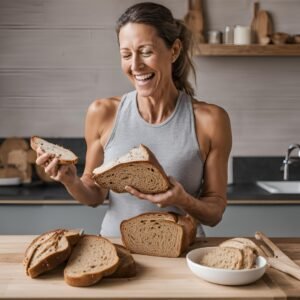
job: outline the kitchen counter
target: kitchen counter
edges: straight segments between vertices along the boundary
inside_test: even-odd
[[[64,186],[58,183],[44,184],[40,182],[36,182],[28,185],[12,186],[0,186],[0,204],[60,204],[81,205],[69,195]],[[300,194],[271,194],[257,186],[255,183],[239,183],[237,184],[230,184],[227,189],[228,205],[243,204],[300,204]]]
[[[273,269],[269,268],[261,279],[250,285],[232,287],[212,284],[204,281],[194,275],[188,268],[184,257],[176,258],[166,258],[138,255],[134,255],[137,265],[137,276],[130,279],[103,279],[95,286],[83,288],[77,288],[69,286],[63,281],[62,268],[36,279],[32,279],[26,276],[22,262],[24,252],[27,246],[35,236],[0,236],[0,299],[31,299],[35,298],[46,299],[150,299],[300,299],[300,282],[292,277]],[[300,265],[300,238],[271,238],[292,260]],[[213,246],[219,244],[224,238],[209,238],[198,242],[194,247],[205,246]],[[120,240],[111,239],[116,243]]]

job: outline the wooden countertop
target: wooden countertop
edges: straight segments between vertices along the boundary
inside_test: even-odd
[[[63,281],[62,268],[36,279],[32,279],[26,276],[22,264],[23,254],[27,246],[35,236],[0,236],[0,299],[31,299],[35,298],[44,299],[167,299],[300,299],[300,281],[276,270],[269,268],[263,277],[258,281],[250,285],[233,287],[217,285],[206,282],[193,275],[188,268],[184,257],[178,258],[166,258],[134,255],[137,265],[137,277],[130,279],[104,279],[94,286],[83,288],[77,288],[69,286]],[[271,238],[286,254],[300,265],[300,238]],[[208,238],[197,243],[194,247],[218,245],[224,238]],[[118,242],[117,238],[112,241]]]

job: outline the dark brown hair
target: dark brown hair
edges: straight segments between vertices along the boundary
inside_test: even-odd
[[[191,70],[196,78],[195,70],[190,57],[190,53],[192,40],[192,34],[187,28],[181,20],[176,20],[169,9],[157,3],[145,2],[133,5],[126,10],[117,21],[116,31],[119,38],[119,33],[122,27],[128,23],[135,23],[146,24],[152,26],[156,29],[158,36],[163,39],[167,48],[171,48],[177,38],[182,42],[182,48],[179,56],[172,66],[172,78],[177,89],[183,90],[188,94],[192,96],[194,95],[194,91],[188,80],[189,74]]]

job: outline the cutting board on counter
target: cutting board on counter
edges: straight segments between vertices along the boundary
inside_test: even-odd
[[[0,236],[0,298],[11,299],[30,299],[34,298],[61,299],[62,295],[64,299],[89,299],[93,298],[102,299],[172,299],[258,299],[285,299],[296,295],[300,296],[300,288],[299,281],[287,275],[272,269],[268,269],[265,275],[258,281],[250,285],[234,287],[217,285],[206,282],[192,274],[187,266],[185,257],[173,258],[154,257],[134,254],[134,258],[137,264],[137,276],[129,279],[104,279],[93,287],[77,288],[68,286],[63,279],[62,268],[36,279],[32,279],[26,276],[22,262],[24,251],[35,236]],[[273,239],[282,250],[299,263],[300,259],[300,238],[296,239]],[[209,238],[200,241],[192,248],[201,247],[216,246],[225,239],[219,238]],[[120,239],[109,239],[114,242],[120,243]]]

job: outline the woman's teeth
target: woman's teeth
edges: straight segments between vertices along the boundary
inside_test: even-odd
[[[148,73],[150,74],[136,75],[135,76],[136,80],[140,81],[144,81],[149,79],[153,77],[154,75],[154,73]]]

